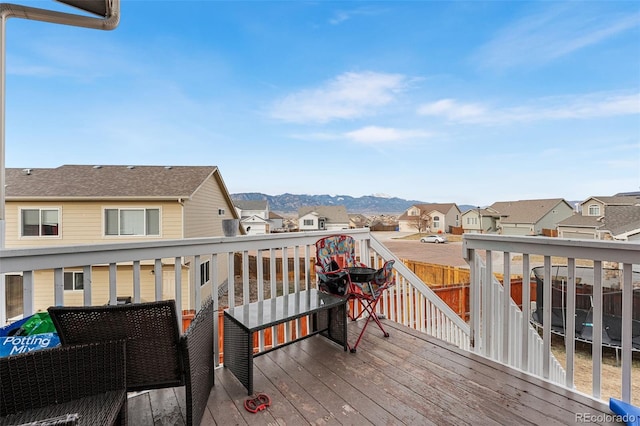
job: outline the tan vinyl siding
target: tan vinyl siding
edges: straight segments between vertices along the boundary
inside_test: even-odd
[[[214,177],[210,177],[204,183],[195,193],[190,200],[185,201],[185,238],[198,237],[222,236],[222,219],[229,219],[234,218],[234,207],[228,203],[220,187],[217,183]],[[219,209],[223,209],[225,214],[221,215],[218,214]]]
[[[182,208],[176,201],[170,202],[160,201],[116,202],[95,202],[69,201],[65,202],[7,202],[6,247],[32,247],[58,245],[64,245],[139,241],[149,239],[174,239],[182,237]],[[160,221],[161,225],[160,236],[104,236],[104,210],[108,208],[156,208],[160,210]],[[59,222],[60,228],[59,237],[21,237],[20,210],[26,208],[47,208],[60,210]]]

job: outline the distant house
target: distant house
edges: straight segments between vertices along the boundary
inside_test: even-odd
[[[592,196],[578,205],[578,212],[558,224],[558,233],[560,237],[567,238],[592,239],[604,239],[633,240],[640,239],[640,197],[632,196]]]
[[[247,235],[260,235],[270,233],[269,210],[267,200],[236,200],[234,203],[235,208],[240,218],[240,222],[244,230]]]
[[[403,213],[398,219],[398,229],[402,232],[417,232],[420,230],[435,233],[444,233],[449,232],[450,227],[460,227],[461,212],[456,203],[433,203],[431,204],[417,204],[412,206]]]
[[[319,230],[336,230],[349,229],[349,218],[345,206],[304,206],[299,208],[298,213],[298,228],[300,231]]]
[[[115,166],[65,165],[57,168],[6,169],[6,248],[108,243],[223,236],[222,220],[238,218],[218,168],[214,166]],[[185,256],[182,260],[182,281],[190,284],[183,287],[182,299],[186,309],[193,308],[194,285],[201,285],[204,298],[211,291],[210,278],[208,274],[210,259],[201,257],[199,268],[204,272],[199,283],[192,282],[193,259]],[[42,310],[53,304],[53,271],[38,271],[34,276],[33,304],[36,310]],[[67,304],[83,304],[84,271],[82,267],[64,269],[64,296]],[[109,301],[109,276],[108,265],[92,267],[92,304],[100,305]],[[22,276],[8,274],[5,278],[9,316],[18,316],[22,311]],[[145,300],[155,300],[155,276],[158,272],[152,263],[141,263],[141,297]],[[175,259],[170,259],[162,264],[162,298],[175,298]],[[131,285],[125,280],[117,283],[117,297],[131,296]],[[118,275],[127,276],[132,273],[132,264],[117,265]],[[220,283],[227,279],[225,260],[219,259]]]
[[[284,218],[281,216],[271,211],[269,211],[269,221],[271,232],[282,232],[284,229]]]
[[[508,201],[496,202],[487,208],[499,213],[500,217],[496,224],[499,233],[506,235],[542,235],[544,230],[556,230],[558,223],[573,215],[573,209],[571,205],[562,198],[556,198],[552,199],[544,199],[528,200]]]
[[[501,218],[500,213],[490,208],[477,208],[468,210],[461,215],[461,224],[464,233],[498,233],[498,224]]]
[[[361,214],[349,214],[349,226],[351,229],[362,228],[367,227],[369,223],[369,219],[365,216]]]

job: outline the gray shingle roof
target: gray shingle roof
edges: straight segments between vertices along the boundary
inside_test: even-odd
[[[591,196],[581,204],[584,204],[590,200],[593,199],[600,201],[606,205],[632,205],[640,203],[640,197],[636,196]]]
[[[345,206],[301,206],[298,211],[298,216],[299,218],[313,212],[317,213],[321,217],[326,218],[328,222],[333,223],[349,223],[349,217],[346,210]]]
[[[627,206],[611,205],[607,207],[603,228],[609,231],[614,235],[622,234],[633,230],[640,229],[640,206]]]
[[[598,220],[599,216],[584,216],[578,213],[576,213],[558,223],[559,226],[583,227],[590,228],[597,228],[601,226],[602,222]]]
[[[550,199],[526,200],[497,202],[491,205],[490,208],[506,216],[501,223],[520,223],[535,224],[545,215],[561,203],[566,201],[560,198]]]
[[[234,205],[242,210],[267,210],[267,200],[234,200]]]
[[[64,165],[57,168],[23,169],[6,168],[6,200],[22,199],[96,198],[188,198],[198,189],[207,178],[217,171],[217,166],[133,166],[116,165],[102,166],[80,165]],[[29,174],[24,170],[30,170]]]

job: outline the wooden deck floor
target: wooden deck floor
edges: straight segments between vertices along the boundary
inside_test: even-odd
[[[408,328],[389,322],[384,323],[391,336],[385,339],[375,325],[369,329],[355,354],[347,353],[319,335],[255,358],[254,385],[256,392],[267,393],[273,404],[266,410],[254,414],[245,410],[243,404],[247,397],[246,390],[227,369],[218,369],[202,425],[268,424],[293,425],[311,424],[380,425],[522,425],[530,424],[563,425],[583,422],[597,424],[615,424],[606,405],[460,350],[436,339],[429,338]],[[184,390],[177,388],[146,393],[129,398],[129,418],[132,425],[183,425]],[[351,336],[355,336],[361,324],[349,324]]]

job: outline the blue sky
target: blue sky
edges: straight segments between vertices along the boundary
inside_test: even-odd
[[[230,192],[363,195],[382,194],[420,201],[483,205],[506,200],[560,197],[570,200],[640,190],[640,1],[557,2],[553,1],[376,1],[174,1],[122,0],[120,27],[109,32],[16,19],[9,20],[6,32],[6,167],[57,167],[64,164],[217,165]],[[19,4],[73,11],[53,1],[14,1]]]

